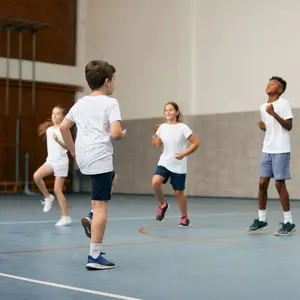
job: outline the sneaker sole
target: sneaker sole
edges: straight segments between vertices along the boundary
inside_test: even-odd
[[[178,227],[181,228],[188,228],[192,226],[191,222],[188,226],[185,226],[180,224]]]
[[[170,208],[170,204],[168,204],[168,208],[166,209],[164,218],[161,220],[155,220],[158,222],[163,222],[166,218],[166,214],[167,212]]]
[[[296,230],[296,228],[293,229],[289,232],[286,234],[281,234],[277,232],[276,231],[275,236],[289,236],[293,234]]]
[[[116,267],[114,266],[105,266],[98,264],[94,263],[90,263],[86,265],[86,269],[89,270],[103,270],[112,269]]]
[[[91,225],[89,221],[84,217],[81,219],[81,223],[84,229],[85,233],[87,236],[87,237],[91,238]]]
[[[246,229],[247,231],[252,233],[256,233],[267,230],[267,226],[264,227],[256,230],[252,230],[249,228]]]

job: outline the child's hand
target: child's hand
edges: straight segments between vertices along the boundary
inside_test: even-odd
[[[258,123],[258,126],[261,128],[259,129],[266,130],[266,128],[265,124],[261,119]]]
[[[160,137],[159,137],[155,135],[153,136],[152,137],[152,144],[157,147],[160,147],[162,145],[162,141],[161,141]]]
[[[58,139],[58,138],[54,132],[53,134],[53,140],[57,141]]]
[[[176,159],[180,160],[185,157],[185,154],[183,153],[179,153],[176,155]]]
[[[127,134],[127,130],[125,129],[123,130],[122,131],[122,137],[125,137]]]
[[[161,124],[155,124],[153,128],[153,132],[155,135],[157,131],[160,125]]]

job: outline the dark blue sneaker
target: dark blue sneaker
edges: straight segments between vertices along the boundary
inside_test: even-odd
[[[267,228],[268,224],[267,222],[263,221],[259,221],[258,217],[257,219],[255,219],[253,223],[247,228],[249,230],[247,231],[254,232],[258,232],[262,230]]]
[[[103,255],[106,253],[101,252],[99,256],[95,259],[89,255],[88,258],[88,262],[86,266],[87,269],[90,270],[100,270],[113,269],[115,266],[115,264],[109,261],[102,256]]]
[[[281,228],[274,234],[277,236],[288,236],[292,234],[292,233],[296,231],[295,224],[291,224],[290,222],[285,223],[287,224],[281,223],[280,222]]]
[[[93,213],[92,212],[88,212],[90,213],[85,217],[84,216],[81,220],[81,223],[85,231],[85,233],[90,239],[91,237],[91,222],[93,217]]]

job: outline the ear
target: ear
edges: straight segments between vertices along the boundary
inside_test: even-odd
[[[109,80],[110,79],[106,78],[105,83],[105,85],[108,85],[109,84]]]

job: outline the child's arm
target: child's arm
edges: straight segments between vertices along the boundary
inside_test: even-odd
[[[198,148],[200,144],[196,136],[192,134],[192,135],[189,136],[188,139],[191,143],[191,144],[184,152],[176,154],[176,158],[180,160],[181,159],[184,157],[189,155],[194,152]]]
[[[161,139],[160,138],[157,134],[157,132],[159,128],[159,126],[161,125],[157,124],[155,126],[154,124],[153,131],[154,135],[152,135],[152,144],[158,148],[163,144]]]
[[[111,137],[114,139],[120,139],[126,136],[127,132],[126,129],[122,130],[121,123],[120,121],[115,121],[111,123],[110,124],[110,129]]]
[[[75,146],[72,135],[70,130],[71,128],[74,124],[74,122],[73,122],[67,118],[64,118],[64,119],[60,125],[60,130],[63,138],[65,142],[66,149],[68,149],[70,153],[74,158],[75,156]]]
[[[64,142],[60,141],[56,135],[54,135],[53,138],[59,145],[65,149],[68,149],[65,144]]]

